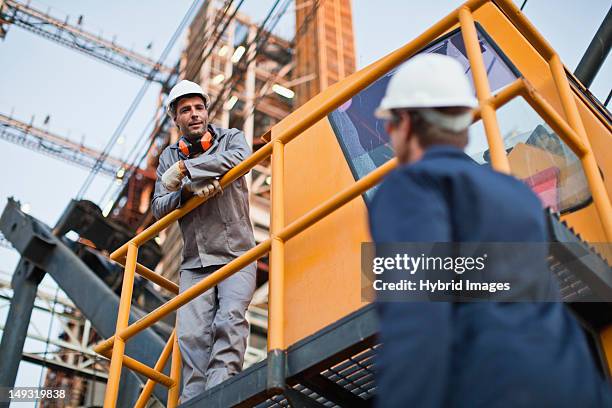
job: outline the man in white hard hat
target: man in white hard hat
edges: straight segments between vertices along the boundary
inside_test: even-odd
[[[595,367],[582,331],[562,303],[552,301],[539,303],[528,302],[506,303],[486,301],[468,303],[432,301],[428,302],[403,301],[385,302],[380,294],[377,303],[381,326],[379,354],[377,364],[377,399],[380,407],[429,407],[604,406],[609,399],[609,391]],[[479,165],[463,152],[468,140],[468,131],[476,101],[462,66],[450,57],[434,54],[415,56],[399,68],[390,81],[376,114],[387,121],[386,128],[400,164],[381,184],[369,208],[371,234],[379,249],[385,243],[453,243],[544,242],[548,240],[543,210],[538,199],[524,183],[510,176]],[[517,283],[530,293],[556,295],[555,288],[541,272],[547,273],[545,245],[539,245],[530,256],[514,257],[520,265],[511,271],[514,275],[513,284]]]
[[[251,150],[242,131],[217,127],[210,124],[208,116],[209,97],[198,84],[183,79],[172,89],[166,101],[167,112],[179,129],[180,139],[166,148],[160,156],[152,208],[153,213],[158,219],[181,206],[194,195],[208,197],[208,200],[179,220],[183,241],[183,257],[180,269],[180,292],[184,291],[229,262],[254,247],[255,242],[249,215],[248,192],[245,178],[241,177],[221,191],[217,180],[248,156]],[[177,334],[183,361],[182,376],[183,388],[180,401],[186,401],[241,371],[243,363],[249,329],[245,314],[255,288],[256,264],[252,263],[178,310],[177,323]]]

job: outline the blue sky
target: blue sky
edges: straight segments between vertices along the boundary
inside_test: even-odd
[[[0,44],[2,71],[0,78],[0,111],[27,122],[35,114],[34,124],[40,126],[46,115],[51,115],[48,130],[101,150],[117,126],[142,84],[142,79],[13,26]],[[159,0],[131,1],[82,2],[63,0],[32,1],[34,6],[58,16],[71,15],[73,23],[80,14],[84,16],[83,27],[111,39],[115,36],[117,42],[156,59],[192,2],[185,0],[163,1]],[[0,140],[0,209],[10,196],[30,205],[32,214],[50,225],[54,224],[71,198],[75,196],[89,171]],[[354,27],[358,67],[363,67],[411,40],[462,2],[446,0],[413,1],[387,0],[353,0]],[[610,0],[529,0],[524,12],[558,52],[566,65],[573,71],[610,5]],[[124,132],[126,143],[113,149],[112,154],[118,156],[126,155],[153,115],[160,86],[153,84]],[[603,101],[607,96],[612,79],[612,64],[609,58],[592,87],[593,93]],[[262,19],[273,0],[246,0],[242,10],[258,21]],[[16,252],[0,248],[0,271],[12,272],[18,260]],[[20,372],[20,385],[37,385],[40,369],[25,366]],[[85,197],[97,201],[110,182],[109,178],[99,176]],[[293,30],[292,6],[278,28],[280,35],[290,37]],[[168,62],[174,62],[184,41],[179,41]],[[46,333],[48,322],[40,317],[36,319]],[[28,343],[29,349],[40,351],[40,343]],[[4,320],[5,310],[0,310],[0,319]],[[149,52],[146,47],[151,41],[154,45]]]

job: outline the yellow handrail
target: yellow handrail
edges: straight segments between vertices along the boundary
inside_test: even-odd
[[[162,230],[203,203],[206,199],[194,197],[183,207],[168,214],[112,253],[109,258],[126,266],[115,335],[94,347],[95,351],[106,356],[112,355],[104,407],[115,407],[120,372],[123,364],[150,378],[136,406],[144,406],[156,382],[169,386],[168,406],[174,407],[178,404],[181,360],[176,333],[172,334],[153,369],[124,355],[125,344],[130,338],[267,253],[271,251],[269,330],[268,350],[276,352],[285,350],[283,327],[284,246],[286,242],[377,184],[383,177],[397,166],[397,159],[392,159],[288,225],[284,225],[284,149],[286,145],[348,99],[394,68],[459,22],[474,78],[479,107],[475,113],[475,120],[483,119],[493,166],[500,171],[510,171],[495,111],[520,94],[531,105],[580,158],[606,235],[612,241],[612,212],[605,188],[577,110],[576,104],[558,56],[510,0],[496,0],[495,3],[548,63],[568,121],[562,118],[546,100],[521,77],[492,97],[483,62],[472,12],[491,0],[470,0],[445,17],[416,39],[331,88],[336,90],[328,99],[315,98],[310,102],[312,109],[307,115],[296,120],[276,134],[272,140],[222,177],[220,183],[223,188],[245,174],[257,164],[272,155],[272,210],[271,237],[219,269],[179,295],[178,286],[137,262],[138,247],[154,237]],[[128,320],[135,272],[178,295],[132,324],[128,326]],[[171,374],[168,378],[162,371],[171,350],[172,354]]]

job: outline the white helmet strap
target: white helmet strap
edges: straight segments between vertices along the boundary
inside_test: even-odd
[[[434,109],[418,109],[418,114],[426,121],[431,124],[452,132],[459,132],[465,130],[471,125],[473,118],[472,112],[471,110],[461,114],[455,115],[446,114]]]

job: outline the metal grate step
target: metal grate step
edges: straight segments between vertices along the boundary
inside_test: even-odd
[[[267,394],[267,361],[262,361],[216,387],[185,403],[180,407],[198,407],[202,406],[221,407],[248,407],[267,408],[291,406],[289,400],[300,401],[299,405],[306,407],[370,407],[375,390],[374,377],[374,358],[377,347],[375,337],[378,327],[374,306],[370,304],[329,326],[289,347],[286,357],[287,363],[287,389],[284,394],[272,395]]]

